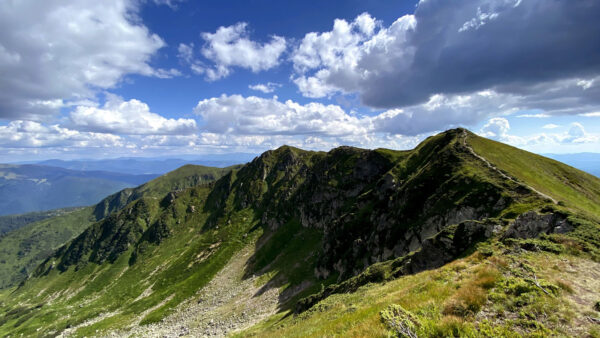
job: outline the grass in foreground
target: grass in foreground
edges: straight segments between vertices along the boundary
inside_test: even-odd
[[[302,314],[280,313],[246,331],[238,333],[236,336],[279,337],[332,336],[364,337],[369,336],[398,336],[409,331],[419,336],[439,337],[458,336],[472,337],[569,336],[583,336],[600,337],[600,330],[587,317],[600,317],[600,313],[594,311],[594,298],[600,285],[600,264],[573,255],[523,251],[501,246],[494,248],[491,257],[489,246],[441,268],[403,277],[383,284],[368,284],[349,294],[337,294],[329,297]],[[586,285],[585,281],[593,281],[594,285]]]

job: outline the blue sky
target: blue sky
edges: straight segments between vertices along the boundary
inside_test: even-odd
[[[44,1],[2,1],[0,13],[0,162],[58,158],[90,158],[247,152],[256,153],[288,144],[308,149],[327,150],[340,145],[410,149],[427,136],[459,125],[485,136],[539,153],[600,152],[600,5],[597,1],[535,0],[467,0],[455,3],[439,0],[409,1],[202,1],[168,0]]]

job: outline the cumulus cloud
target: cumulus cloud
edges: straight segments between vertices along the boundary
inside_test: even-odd
[[[372,118],[375,130],[394,134],[415,135],[447,129],[452,127],[473,125],[491,115],[507,115],[519,110],[518,103],[511,97],[491,91],[483,91],[466,95],[434,95],[425,103],[398,109],[391,109],[377,115]]]
[[[262,93],[270,93],[275,92],[276,88],[281,87],[281,84],[277,83],[269,82],[265,84],[260,84],[249,85],[248,88],[252,90],[264,92]]]
[[[161,38],[150,32],[136,17],[138,2],[132,0],[82,1],[4,1],[0,3],[0,105],[0,118],[30,118],[54,112],[61,107],[60,101],[78,100],[92,97],[97,89],[112,88],[128,74],[140,74],[148,76],[169,77],[179,75],[176,70],[154,69],[149,63],[152,55],[165,44]]]
[[[80,148],[101,147],[107,148],[112,147],[120,147],[124,145],[122,138],[116,135],[102,133],[82,132],[55,125],[48,126],[33,121],[15,120],[4,126],[0,126],[0,145],[4,148],[29,148],[62,147],[76,147]]]
[[[348,114],[340,107],[336,105],[326,105],[319,103],[309,103],[304,105],[288,100],[282,103],[275,97],[268,99],[253,96],[245,97],[238,95],[222,95],[222,96],[203,100],[198,103],[194,110],[197,115],[201,117],[203,122],[201,129],[207,132],[222,134],[253,135],[327,135],[331,136],[354,135],[364,135],[370,126],[364,124],[365,120]]]
[[[248,69],[254,72],[264,71],[275,67],[279,65],[281,57],[286,48],[286,39],[280,36],[273,35],[269,42],[262,43],[255,41],[249,39],[249,34],[247,30],[247,23],[241,22],[234,25],[225,27],[221,26],[213,33],[205,32],[200,35],[206,41],[201,50],[202,56],[214,64],[210,67],[196,68],[195,73],[204,73],[208,80],[214,81],[229,75],[234,67],[238,67]],[[191,64],[199,64],[194,61],[191,62],[187,61]],[[188,55],[186,51],[183,55]]]
[[[479,135],[510,144],[518,147],[527,148],[544,149],[545,152],[554,150],[552,147],[561,146],[573,146],[587,144],[593,145],[600,142],[600,135],[586,132],[582,124],[577,122],[571,123],[568,131],[561,133],[541,133],[522,136],[518,136],[510,134],[510,125],[507,119],[503,118],[492,118],[479,130]],[[546,129],[553,129],[560,126],[550,124],[542,127]]]
[[[201,61],[197,59],[195,55],[194,48],[195,48],[194,43],[186,44],[181,42],[178,47],[178,53],[177,55],[181,63],[190,67],[191,71],[196,74],[203,74],[205,71],[205,65]]]
[[[539,109],[548,114],[569,114],[584,113],[600,105],[599,87],[594,80],[600,73],[600,45],[592,43],[600,34],[600,22],[596,19],[600,10],[600,3],[595,1],[537,0],[480,0],[453,2],[441,0],[419,1],[414,14],[403,16],[387,27],[383,26],[367,14],[362,14],[353,21],[335,20],[332,31],[308,33],[294,50],[291,57],[296,73],[292,78],[306,97],[322,97],[338,93],[358,93],[364,104],[378,108],[401,108],[428,102],[433,95],[462,95],[487,90],[510,96],[524,108]]]
[[[580,140],[584,138],[585,138],[586,134],[584,127],[579,123],[576,122],[571,124],[571,126],[568,131],[568,139],[571,140]]]
[[[481,130],[481,134],[486,137],[500,139],[507,136],[508,132],[510,128],[510,125],[507,119],[503,118],[492,118],[485,124]]]
[[[106,103],[101,108],[86,106],[79,106],[70,113],[70,120],[75,128],[81,130],[104,133],[139,135],[149,134],[156,135],[184,135],[196,132],[196,123],[194,119],[168,119],[160,115],[150,112],[148,105],[138,100],[134,99],[126,101],[119,97],[114,95],[108,95]]]
[[[550,123],[552,124],[547,124],[541,127],[544,129],[555,129],[561,126],[554,124]]]

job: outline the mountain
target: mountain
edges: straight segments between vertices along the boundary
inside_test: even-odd
[[[232,154],[218,154],[198,156],[187,156],[184,158],[130,158],[75,160],[68,161],[55,159],[35,163],[41,165],[52,166],[81,171],[106,171],[130,174],[162,174],[176,169],[187,164],[191,164],[214,167],[225,167],[248,162],[258,155],[245,153],[236,153]]]
[[[578,169],[585,171],[594,175],[600,178],[600,153],[575,153],[571,154],[545,154],[544,156],[557,160],[572,166]]]
[[[97,171],[78,171],[48,166],[30,165],[14,165],[0,164],[0,215],[18,214],[27,212],[48,210],[67,207],[84,206],[96,203],[107,195],[128,187],[136,186],[156,177],[154,174],[136,175]]]
[[[162,197],[139,197],[95,223],[40,264],[31,277],[15,289],[3,293],[0,306],[0,334],[13,336],[94,335],[177,336],[181,335],[298,336],[506,336],[525,335],[584,336],[596,328],[597,288],[600,284],[600,179],[559,162],[479,137],[463,129],[453,129],[429,138],[411,151],[369,150],[341,146],[328,152],[310,152],[286,146],[265,153],[214,182],[173,191]]]
[[[59,216],[66,213],[78,208],[65,208],[63,209],[58,209],[46,211],[37,212],[33,212],[22,214],[4,216],[0,216],[0,236],[10,231],[15,230],[24,226],[28,224],[43,220],[49,218]]]
[[[16,285],[28,276],[38,264],[52,254],[54,250],[82,232],[90,225],[106,217],[111,212],[120,210],[131,200],[141,197],[153,199],[161,198],[171,191],[183,189],[212,182],[238,166],[218,168],[191,165],[187,165],[135,188],[127,188],[107,197],[95,205],[81,208],[55,210],[43,213],[29,214],[18,216],[7,216],[0,218],[1,222],[4,218],[19,223],[18,227],[0,236],[0,288]],[[25,223],[29,218],[33,222]]]

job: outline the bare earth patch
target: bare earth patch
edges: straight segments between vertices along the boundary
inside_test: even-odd
[[[160,322],[143,326],[135,326],[128,329],[111,332],[106,336],[113,337],[178,337],[182,336],[195,337],[209,336],[214,337],[222,337],[233,332],[245,329],[276,313],[279,301],[279,289],[272,288],[262,293],[258,293],[262,286],[256,282],[258,277],[243,278],[244,268],[252,255],[254,247],[250,245],[243,249],[233,257],[208,285],[199,291],[196,295],[177,306],[174,313],[168,316]]]

